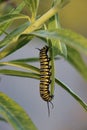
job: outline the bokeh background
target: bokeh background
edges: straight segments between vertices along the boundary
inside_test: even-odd
[[[0,90],[8,95],[18,103],[22,106],[29,115],[36,125],[38,129],[39,130],[87,130],[87,113],[73,98],[59,86],[55,85],[55,94],[53,102],[54,106],[54,109],[51,109],[51,105],[50,108],[51,114],[49,118],[48,115],[47,104],[40,98],[39,93],[39,81],[38,81],[34,79],[23,78],[6,76],[0,75],[1,80],[0,81]],[[59,12],[60,20],[62,27],[70,29],[87,37],[87,0],[70,0],[72,1]],[[87,83],[72,66],[63,59],[61,59],[55,62],[56,76],[56,77],[60,79],[65,83],[76,93],[86,102],[87,102]],[[4,59],[4,60],[8,60],[20,58],[26,58],[39,56],[39,52],[34,48],[42,48],[45,44],[45,43],[38,39],[33,39],[30,43],[23,48],[19,50],[15,53],[11,55]],[[10,10],[12,6],[16,7],[18,3],[19,4],[21,0],[8,0],[8,2],[3,4],[4,3],[1,4],[0,13],[0,14],[5,13]],[[43,14],[44,12],[48,10],[51,2],[51,0],[43,0],[45,1],[40,0],[40,4],[39,13]],[[10,125],[3,122],[0,122],[0,130],[13,130],[13,129]],[[34,65],[38,67],[39,67],[39,63],[31,63]],[[87,63],[87,57],[83,55],[84,58]],[[24,9],[25,13],[28,13],[28,11]],[[10,68],[12,67],[7,67]]]

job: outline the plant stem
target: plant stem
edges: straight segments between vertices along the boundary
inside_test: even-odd
[[[23,33],[23,34],[27,34],[37,29],[42,25],[50,18],[61,9],[57,6],[59,5],[57,5],[55,6],[49,10],[47,11],[49,12],[47,12],[37,20],[28,27]]]
[[[55,72],[54,59],[54,52],[51,41],[49,44],[50,48],[50,52],[51,62],[50,60],[51,64],[52,68],[51,69],[51,73],[52,71],[51,76],[51,95],[54,95],[55,82]]]

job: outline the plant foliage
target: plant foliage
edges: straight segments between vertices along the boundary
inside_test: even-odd
[[[27,44],[35,37],[37,37],[43,40],[51,48],[49,53],[51,58],[52,74],[51,92],[53,95],[54,91],[55,82],[66,91],[76,100],[81,104],[83,108],[87,111],[87,105],[83,100],[61,81],[55,77],[55,65],[54,61],[55,61],[57,55],[59,55],[76,68],[85,79],[87,80],[87,66],[83,60],[81,56],[81,53],[87,55],[87,40],[85,37],[78,34],[70,30],[61,27],[60,25],[58,13],[69,1],[70,0],[53,0],[52,5],[48,11],[41,16],[38,16],[39,0],[23,0],[19,6],[14,9],[12,9],[9,13],[2,16],[0,16],[0,35],[6,34],[6,35],[0,42],[0,57],[1,61],[3,59],[0,63],[0,74],[6,75],[23,77],[36,79],[39,80],[40,78],[40,70],[34,66],[29,64],[29,62],[32,62],[39,61],[39,59],[34,57],[30,58],[20,59],[14,59],[11,61],[4,61],[5,56],[6,57],[13,54],[14,53]],[[22,108],[22,107],[5,94],[1,92],[0,93],[0,113],[3,117],[0,118],[1,121],[3,121],[7,122],[11,124],[15,130],[37,130],[36,126],[34,124],[26,113]],[[24,22],[9,33],[7,33],[8,28],[12,25],[13,22],[17,20],[22,20],[20,19],[24,19]],[[17,70],[5,69],[1,68],[3,67],[10,66],[23,69],[21,71]],[[30,13],[30,17],[22,12],[22,11],[24,7],[28,7],[27,8]]]

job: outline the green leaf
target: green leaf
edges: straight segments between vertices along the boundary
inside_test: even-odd
[[[52,46],[54,50],[54,56],[59,55],[64,55],[62,56],[67,57],[67,50],[66,45],[62,42],[60,41],[62,40],[55,39],[51,39],[52,45],[54,46]],[[56,14],[52,17],[49,19],[48,28],[49,30],[54,29],[56,29],[61,28],[59,20],[58,13]]]
[[[0,48],[1,48],[6,45],[10,43],[12,41],[13,41],[22,34],[22,33],[30,24],[31,23],[27,22],[21,25],[10,33],[1,41],[0,42]]]
[[[17,62],[21,63],[22,61],[22,63],[31,62],[38,62],[39,60],[40,59],[36,57],[33,57],[29,58],[23,58],[19,59],[11,60],[11,62]],[[59,60],[60,58],[59,57],[55,57],[55,60]]]
[[[1,71],[0,69],[0,74],[8,75],[15,76],[24,77],[31,78],[40,79],[40,74],[31,73],[20,71],[12,70],[2,69]],[[55,79],[55,82],[59,85],[66,91],[76,100],[81,104],[83,108],[87,111],[87,104],[77,95],[66,85],[59,80],[57,79]]]
[[[6,119],[2,117],[0,117],[0,123],[2,121],[6,123],[7,123]]]
[[[72,0],[61,0],[61,4],[60,2],[60,7],[62,8],[70,2]],[[56,0],[57,2],[60,1],[60,0]]]
[[[0,114],[4,116],[9,123],[13,126],[14,130],[37,130],[36,126],[35,126],[31,120],[23,109],[23,108],[18,105],[15,101],[10,98],[5,94],[1,92],[0,93]]]
[[[70,2],[70,0],[53,0],[53,5],[57,5],[58,4],[61,8],[65,6],[66,4]]]
[[[84,37],[72,31],[65,29],[59,29],[50,31],[43,30],[37,31],[30,33],[36,36],[45,38],[48,37],[49,39],[53,39],[60,40],[64,43],[65,43],[69,46],[72,46],[70,47],[77,49],[75,50],[80,51],[86,54],[87,54],[87,39]]]
[[[59,20],[58,13],[55,14],[55,15],[50,18],[48,24],[48,28],[49,30],[61,28]]]
[[[78,102],[87,112],[87,104],[76,94],[66,85],[58,79],[55,79],[56,83],[59,85],[66,91],[77,101],[78,101]]]
[[[39,0],[24,0],[25,4],[27,5],[29,10],[31,11],[32,17],[34,20],[36,16],[39,3]]]
[[[66,60],[78,70],[83,77],[87,80],[87,66],[85,62],[83,60],[79,52],[78,52],[74,49],[69,47],[68,45],[67,48],[68,52],[67,59]]]
[[[61,55],[65,57],[66,59],[67,55],[67,49],[65,44],[59,40],[53,39],[51,41],[53,45],[52,48],[53,46],[54,52],[54,56]]]
[[[0,59],[2,59],[12,53],[16,51],[28,43],[33,37],[32,36],[22,35],[16,40],[18,41],[14,41],[12,42],[0,52]]]
[[[4,69],[0,69],[0,74],[4,75],[13,76],[23,77],[27,78],[31,78],[40,79],[40,75],[39,74],[27,72],[14,70]]]
[[[8,13],[17,14],[18,13],[19,14],[23,9],[25,5],[24,1],[23,1],[15,8],[17,9],[15,9],[11,12]]]
[[[21,14],[7,14],[5,15],[0,17],[0,28],[1,26],[1,25],[6,24],[4,23],[10,22],[17,19],[29,19],[29,17],[25,15]]]
[[[16,14],[21,12],[25,5],[24,1],[23,3],[22,1],[16,9],[12,9],[9,13],[10,14]],[[0,35],[11,25],[12,21],[8,22],[5,23],[0,26]]]
[[[28,64],[24,63],[17,62],[13,62],[9,61],[11,62],[0,62],[0,66],[2,66],[6,65],[15,67],[23,69],[30,71],[30,70],[37,73],[40,73],[40,70],[38,68]]]
[[[39,60],[39,58],[35,57],[31,57],[33,58],[24,58],[12,60],[12,62],[38,62]]]

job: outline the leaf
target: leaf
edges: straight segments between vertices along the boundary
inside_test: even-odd
[[[31,73],[20,71],[12,70],[2,69],[1,71],[0,69],[0,74],[8,75],[15,76],[24,77],[31,78],[40,79],[40,74]],[[55,82],[59,85],[66,91],[74,98],[76,99],[74,100],[76,100],[81,104],[83,108],[87,111],[87,104],[77,95],[66,85],[59,80],[60,79],[55,79]]]
[[[53,0],[53,6],[58,5],[59,5],[60,8],[62,8],[70,2],[70,0]]]
[[[12,60],[12,62],[38,62],[39,60],[40,59],[36,57],[33,57],[29,58],[24,58]]]
[[[0,59],[2,59],[12,53],[16,51],[28,43],[33,37],[32,36],[22,35],[17,39],[19,40],[12,42],[0,52]]]
[[[8,122],[12,125],[15,130],[37,130],[36,126],[35,126],[31,120],[23,109],[22,107],[21,107],[14,101],[5,94],[1,92],[0,93],[0,114],[4,116]]]
[[[74,49],[68,46],[67,47],[68,52],[67,59],[66,60],[77,69],[86,80],[87,80],[87,66],[83,60],[79,52],[78,52]]]
[[[59,55],[64,55],[62,56],[67,57],[67,50],[66,45],[62,42],[60,41],[62,40],[55,39],[51,39],[52,45],[54,46],[52,46],[54,50],[54,56]],[[58,14],[57,12],[54,16],[49,19],[48,28],[49,30],[54,29],[58,29],[59,28],[60,29],[61,28],[59,20]]]
[[[87,112],[87,104],[76,94],[66,85],[58,79],[55,79],[56,83],[59,85],[66,91],[77,101],[78,101],[78,102]]]
[[[39,3],[39,0],[24,0],[25,4],[27,5],[29,10],[31,11],[32,17],[34,20],[36,16]]]
[[[21,14],[7,14],[5,15],[0,17],[0,28],[1,26],[2,25],[8,22],[18,19],[29,19],[29,17],[25,15]]]
[[[0,117],[0,123],[2,121],[6,123],[7,123],[6,119],[5,119],[2,117]]]
[[[53,39],[51,41],[53,45],[54,52],[54,56],[61,55],[65,57],[66,59],[67,55],[67,49],[65,44],[59,40]]]
[[[32,70],[33,72],[40,73],[40,70],[36,67],[33,66],[26,63],[14,62],[10,62],[12,61],[8,62],[0,62],[0,66],[2,66],[6,65],[15,67],[27,70],[29,71]]]
[[[17,9],[13,9],[15,10],[9,13],[16,14],[18,13],[19,14],[23,9],[25,5],[24,1],[23,1],[15,8]]]
[[[62,0],[53,0],[53,5],[58,4],[60,4]]]
[[[29,58],[23,58],[19,59],[11,60],[11,62],[17,62],[21,63],[22,61],[22,63],[31,62],[38,62],[39,60],[40,59],[36,57],[33,57]],[[55,60],[59,60],[60,58],[59,57],[55,57]]]
[[[53,0],[53,5],[57,5],[57,4],[62,8],[71,1],[69,0]]]
[[[83,76],[86,80],[87,78],[87,72],[86,69],[87,71],[87,66],[86,65],[83,61],[79,53],[80,52],[78,52],[74,49],[69,47],[68,45],[67,48],[66,50],[66,47],[66,46],[64,47],[62,46],[66,44],[62,44],[62,42],[61,41],[59,45],[59,43],[56,43],[60,41],[53,39],[55,40],[50,40],[53,41],[53,45],[55,46],[52,46],[56,48],[54,48],[54,52],[55,50],[57,55],[59,51],[60,56],[61,54],[66,57],[64,58],[69,61]],[[55,14],[55,17],[52,17],[50,20],[49,24],[47,25],[49,25],[49,29],[52,29],[58,27],[56,28],[61,28],[59,21],[58,14]],[[65,51],[68,49],[68,54],[67,53],[67,51]],[[67,58],[67,55],[69,56]],[[56,46],[57,45],[59,46]]]
[[[11,76],[15,76],[28,78],[32,78],[39,79],[40,77],[40,75],[39,74],[27,72],[14,70],[4,69],[0,69],[0,74]]]
[[[27,22],[21,25],[10,33],[1,41],[0,42],[0,48],[1,48],[6,45],[10,43],[10,42],[15,40],[15,39],[21,35],[21,34],[30,24],[31,23]]]
[[[12,9],[9,13],[10,14],[17,14],[21,12],[25,5],[24,1],[23,3],[22,1],[16,9]],[[0,36],[3,32],[4,31],[11,25],[12,21],[8,22],[5,23],[0,26]]]
[[[8,75],[15,76],[24,77],[31,78],[40,79],[40,74],[31,73],[20,71],[12,70],[2,69],[1,71],[0,69],[0,74]],[[77,95],[66,85],[59,80],[60,79],[55,79],[55,82],[59,85],[66,91],[74,98],[76,99],[74,100],[76,100],[81,104],[83,108],[87,111],[87,104]]]
[[[80,51],[84,53],[85,54],[87,54],[87,39],[84,37],[72,31],[65,29],[56,29],[58,30],[53,30],[49,31],[43,30],[37,31],[30,33],[36,36],[45,38],[48,37],[49,39],[53,39],[60,40],[65,43],[66,43],[66,45],[70,46],[78,51]]]

